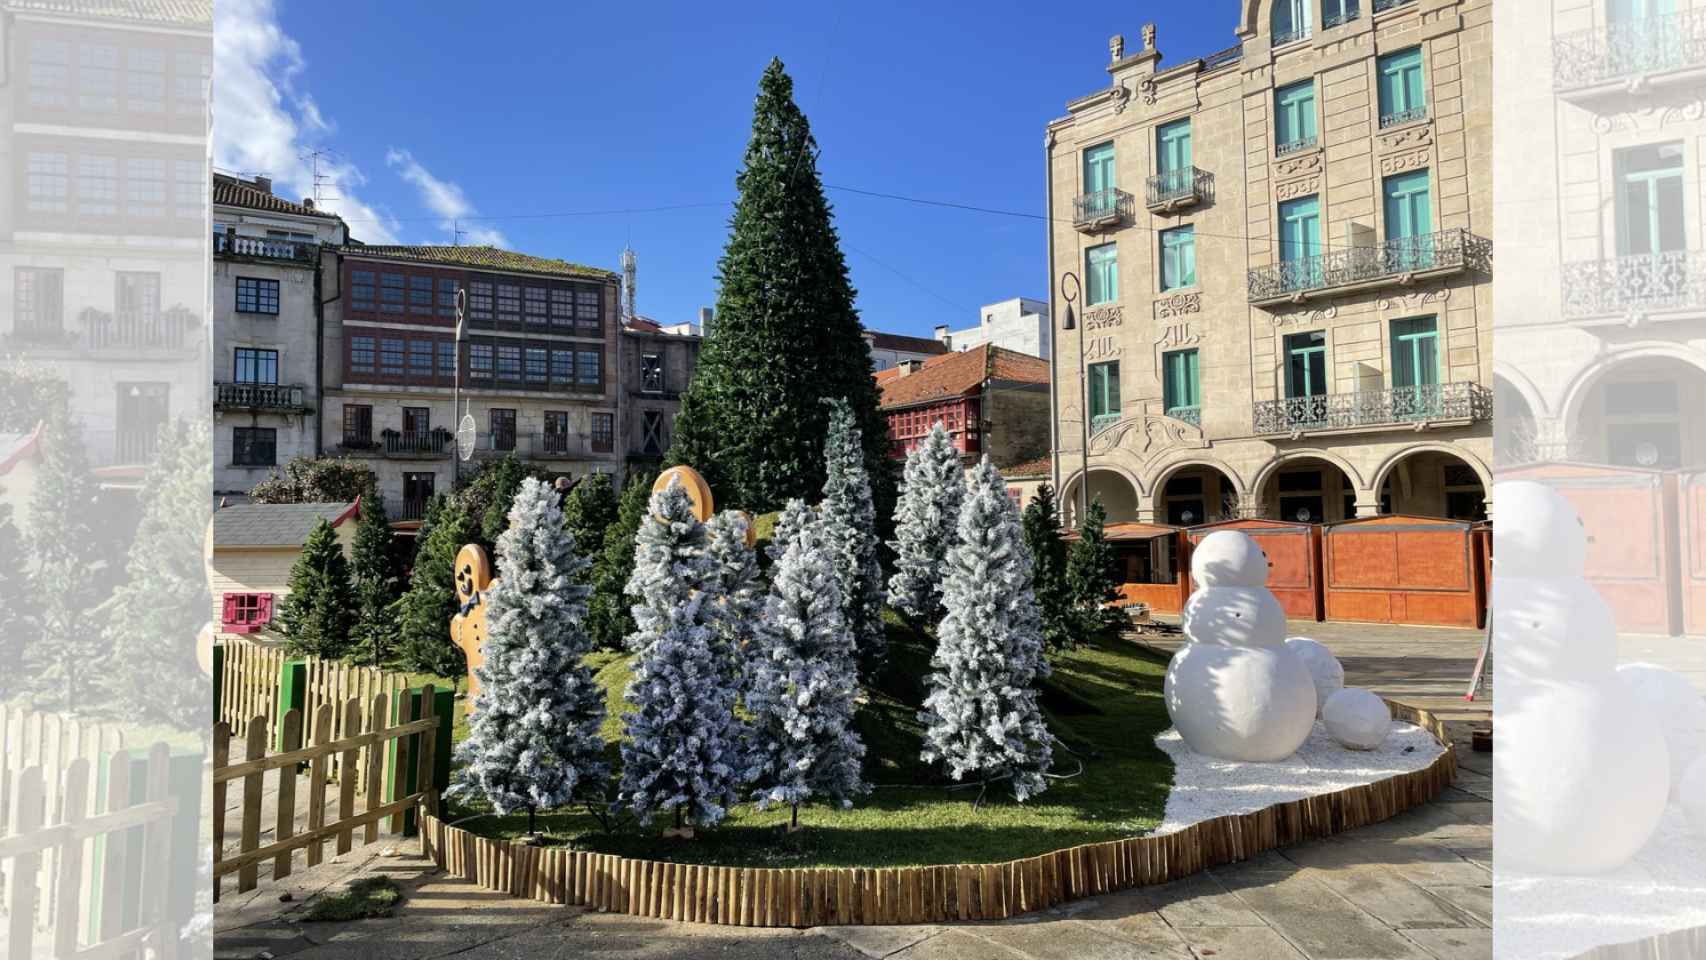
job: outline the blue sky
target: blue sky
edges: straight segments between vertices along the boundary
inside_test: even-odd
[[[449,243],[448,215],[467,215],[465,240],[614,268],[625,242],[639,253],[639,311],[670,323],[715,302],[715,268],[726,234],[728,206],[585,216],[543,214],[727,203],[732,198],[759,73],[773,54],[785,61],[821,148],[820,169],[827,184],[1040,214],[1043,208],[1042,128],[1070,100],[1106,84],[1107,37],[1123,32],[1129,50],[1139,46],[1144,11],[1063,17],[1049,4],[760,3],[418,4],[419,14],[401,18],[396,4],[228,0],[216,11],[216,165],[246,173],[269,172],[290,195],[311,189],[300,153],[323,146],[354,235],[366,239]],[[1040,220],[1003,217],[828,191],[867,327],[926,336],[934,324],[970,325],[981,303],[1045,293],[1045,237]],[[1231,45],[1237,10],[1226,3],[1155,10],[1164,65]]]

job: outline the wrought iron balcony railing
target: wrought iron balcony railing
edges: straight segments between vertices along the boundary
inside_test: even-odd
[[[1565,264],[1562,273],[1562,308],[1565,316],[1577,318],[1706,308],[1706,251],[1671,251],[1652,254],[1627,255]]]
[[[399,431],[387,429],[381,435],[385,454],[389,456],[420,457],[433,457],[447,455],[454,443],[454,437],[448,429],[440,427],[429,430],[413,431]]]
[[[1447,272],[1468,269],[1490,272],[1491,242],[1462,228],[1454,228],[1431,234],[1390,240],[1377,246],[1340,248],[1320,254],[1248,269],[1247,276],[1248,301],[1260,305],[1300,298],[1313,291],[1402,281],[1416,273]]]
[[[1214,185],[1214,174],[1192,166],[1156,174],[1146,180],[1146,206],[1152,210],[1181,208],[1205,201],[1212,196]]]
[[[1135,211],[1135,199],[1130,193],[1117,189],[1107,189],[1077,196],[1074,202],[1074,224],[1081,231],[1098,230],[1130,221]]]
[[[1118,422],[1121,415],[1118,413],[1107,413],[1109,414],[1094,415],[1091,419],[1091,431],[1092,435],[1096,434]]]
[[[1323,29],[1331,28],[1355,21],[1360,16],[1360,12],[1355,6],[1337,13],[1323,16]]]
[[[1277,47],[1309,38],[1311,34],[1308,26],[1298,26],[1282,31],[1275,31],[1271,38],[1271,46]]]
[[[1278,144],[1276,148],[1276,157],[1281,157],[1315,148],[1318,142],[1318,138],[1314,136],[1309,136]]]
[[[482,432],[477,439],[475,456],[479,458],[501,458],[512,453],[521,459],[556,459],[585,456],[591,445],[586,437],[574,434],[512,431],[501,430],[494,433]]]
[[[1232,63],[1242,61],[1242,43],[1211,54],[1203,58],[1203,70],[1211,70]]]
[[[1695,9],[1571,32],[1553,38],[1554,86],[1559,89],[1573,89],[1653,73],[1706,65],[1706,9]]]
[[[78,314],[82,345],[85,350],[101,352],[136,352],[193,350],[201,345],[201,321],[197,315],[183,306],[162,310],[120,310],[113,314],[88,307]]]
[[[215,409],[241,409],[301,412],[307,409],[304,403],[305,387],[299,384],[279,384],[240,382],[219,382],[215,381]]]
[[[1413,0],[1374,0],[1372,7],[1374,13],[1378,14],[1415,1]]]
[[[1428,117],[1428,109],[1426,105],[1422,105],[1405,110],[1382,114],[1379,118],[1379,128],[1383,130],[1401,126],[1424,120]]]
[[[1199,406],[1180,406],[1166,409],[1165,413],[1168,417],[1185,422],[1200,428],[1201,424],[1201,410]]]
[[[1444,384],[1433,384],[1262,401],[1254,404],[1253,431],[1256,435],[1272,435],[1311,431],[1396,426],[1431,421],[1484,421],[1491,418],[1493,409],[1492,391],[1478,383],[1461,381]]]
[[[320,246],[314,243],[241,235],[228,231],[215,231],[213,235],[213,252],[217,255],[222,255],[301,262],[313,262]]]

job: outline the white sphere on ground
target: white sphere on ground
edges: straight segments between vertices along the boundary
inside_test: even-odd
[[[1350,749],[1366,751],[1376,749],[1386,740],[1392,724],[1389,706],[1376,694],[1360,688],[1347,688],[1334,693],[1321,708],[1321,715],[1326,731],[1336,742]]]
[[[1218,586],[1263,587],[1267,582],[1269,565],[1267,557],[1253,538],[1237,530],[1224,530],[1210,533],[1194,546],[1191,559],[1191,575],[1197,587]]]
[[[1522,685],[1519,696],[1501,688],[1494,756],[1494,833],[1497,838],[1500,869],[1570,875],[1598,874],[1624,866],[1650,840],[1666,809],[1670,779],[1668,753],[1654,712],[1612,676],[1602,681],[1536,681]]]
[[[1617,675],[1637,697],[1651,707],[1658,718],[1670,757],[1672,793],[1676,793],[1686,772],[1697,758],[1706,753],[1706,698],[1680,673],[1652,663],[1631,663],[1617,667]]]
[[[1493,562],[1494,574],[1534,577],[1581,576],[1585,567],[1587,535],[1577,510],[1564,496],[1548,485],[1532,481],[1506,481],[1494,485],[1493,500],[1498,506],[1497,538]]]
[[[1616,666],[1617,638],[1614,614],[1597,590],[1583,578],[1501,576],[1496,582],[1497,601],[1492,606],[1492,630],[1497,680],[1509,677],[1516,682],[1535,680],[1608,680]]]
[[[1288,637],[1285,642],[1286,647],[1302,660],[1311,675],[1315,685],[1318,715],[1330,697],[1344,688],[1344,668],[1325,644],[1308,637]]]
[[[1264,587],[1211,586],[1196,589],[1187,600],[1182,615],[1182,631],[1194,643],[1240,646],[1278,647],[1284,644],[1286,614],[1277,599]]]
[[[1681,806],[1691,830],[1698,837],[1706,840],[1706,756],[1695,760],[1683,774],[1678,791]]]
[[[1170,717],[1186,743],[1198,753],[1222,759],[1251,762],[1271,762],[1289,757],[1303,744],[1313,730],[1315,711],[1314,685],[1304,664],[1282,644],[1270,647],[1244,647],[1191,643],[1179,650],[1170,661],[1164,684],[1164,697]]]

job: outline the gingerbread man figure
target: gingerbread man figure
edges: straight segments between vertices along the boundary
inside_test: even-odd
[[[497,581],[493,579],[491,566],[485,550],[477,544],[467,544],[458,552],[455,562],[455,579],[459,611],[450,621],[451,639],[464,652],[468,672],[467,681],[469,712],[473,712],[473,699],[479,688],[476,670],[483,662],[482,646],[487,634],[487,598]]]

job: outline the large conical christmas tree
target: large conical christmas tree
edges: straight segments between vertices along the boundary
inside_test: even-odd
[[[903,485],[895,515],[894,572],[888,583],[888,603],[912,619],[936,623],[942,615],[940,594],[946,555],[953,543],[961,506],[965,495],[965,478],[957,449],[953,445],[941,421],[935,422],[925,439],[909,452],[905,464]]]
[[[1042,654],[1041,620],[1032,591],[1031,559],[1023,541],[1020,519],[999,474],[986,457],[974,473],[959,522],[956,542],[949,554],[943,595],[946,614],[939,628],[930,687],[920,719],[926,728],[923,760],[943,762],[953,780],[1008,781],[1020,802],[1043,791],[1052,753],[1051,738],[1037,701],[1036,683],[1050,673]]]
[[[526,808],[531,830],[534,811],[600,799],[606,770],[600,728],[605,715],[604,696],[581,658],[591,649],[584,625],[589,588],[584,585],[586,561],[578,553],[572,534],[566,531],[558,496],[552,486],[530,477],[522,480],[508,516],[508,527],[497,540],[497,584],[488,599],[489,635],[481,648],[485,658],[477,673],[480,684],[468,739],[458,748],[457,759],[466,763],[462,788],[485,798],[500,813]]]
[[[754,110],[752,134],[736,183],[739,194],[719,272],[716,324],[704,344],[677,420],[670,461],[699,468],[712,486],[717,501],[758,513],[779,509],[789,498],[815,499],[825,477],[822,450],[830,413],[819,400],[835,396],[849,400],[863,436],[862,447],[880,517],[889,517],[894,491],[886,429],[849,277],[817,167],[817,147],[806,118],[793,100],[793,83],[777,59],[763,73]]]

